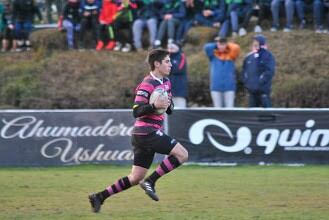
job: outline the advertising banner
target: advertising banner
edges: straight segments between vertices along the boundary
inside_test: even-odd
[[[291,110],[287,109],[277,110],[226,110],[204,109],[191,109],[187,110],[176,110],[174,114],[168,117],[169,133],[185,146],[189,152],[189,162],[196,163],[233,164],[270,164],[274,163],[293,164],[329,164],[329,110]]]
[[[107,110],[85,111],[74,110],[70,111],[0,111],[0,166],[41,166],[64,165],[88,163],[131,164],[133,159],[132,147],[130,141],[131,132],[133,127],[134,119],[130,110]]]

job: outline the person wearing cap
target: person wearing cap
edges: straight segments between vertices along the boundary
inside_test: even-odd
[[[211,96],[214,107],[234,107],[234,103],[236,87],[236,80],[235,61],[238,57],[240,53],[240,48],[237,44],[232,42],[228,42],[226,38],[216,37],[214,43],[208,43],[204,46],[204,50],[210,62],[210,84]]]
[[[172,93],[173,97],[172,99],[175,107],[186,108],[187,104],[188,89],[187,68],[186,56],[185,56],[184,52],[180,49],[178,45],[172,43],[168,45],[167,49],[170,54],[170,58],[172,65],[171,71],[169,77],[172,87]]]
[[[270,95],[271,91],[272,83],[272,79],[275,73],[275,59],[271,52],[267,49],[267,45],[265,36],[261,35],[256,35],[253,39],[252,47],[252,51],[246,56],[244,60],[241,74],[244,85],[248,91],[249,95],[249,107],[272,107]]]

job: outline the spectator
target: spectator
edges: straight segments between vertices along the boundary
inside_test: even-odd
[[[186,11],[183,2],[180,0],[164,0],[164,4],[161,10],[160,17],[162,20],[160,24],[156,39],[154,45],[156,47],[160,47],[164,38],[166,33],[167,33],[168,38],[167,42],[168,44],[173,43],[175,38],[176,30],[180,23],[180,20],[184,18],[186,13]]]
[[[244,27],[239,30],[239,23],[243,20],[242,19],[246,18],[248,13],[252,12],[252,1],[250,0],[243,0],[245,1],[239,0],[226,0],[227,10],[227,18],[224,23],[220,34],[222,37],[227,36],[230,24],[232,28],[232,36],[234,37],[238,36],[238,30],[240,36],[242,36],[246,35],[246,31]]]
[[[290,32],[293,27],[293,23],[294,13],[295,9],[296,9],[298,16],[300,20],[300,28],[304,28],[304,27],[306,23],[304,12],[304,0],[272,0],[271,7],[273,22],[272,26],[271,31],[274,32],[278,30],[280,26],[279,21],[279,17],[280,5],[283,1],[284,2],[286,18],[286,23],[285,27],[283,31],[286,32]]]
[[[249,93],[249,107],[272,107],[270,95],[272,84],[272,79],[274,75],[275,71],[275,60],[272,54],[268,51],[266,43],[266,38],[262,35],[258,35],[254,37],[252,45],[252,52],[248,54],[243,63],[242,74],[242,80]]]
[[[1,17],[0,22],[0,31],[1,35],[4,29],[5,24],[4,22],[4,18],[3,20],[4,16],[4,11],[5,11],[3,2],[0,2],[0,19]]]
[[[34,16],[38,15],[40,21],[42,21],[42,16],[40,12],[38,7],[35,5],[34,0],[14,0],[13,5],[13,20],[15,29],[15,33],[17,38],[17,49],[15,49],[19,52],[23,50],[25,45],[27,51],[31,50],[31,44],[29,38],[31,32],[33,28]]]
[[[115,1],[109,0],[103,0],[102,8],[100,12],[99,20],[100,26],[100,38],[98,39],[98,43],[96,49],[98,51],[102,49],[105,45],[105,49],[109,50],[113,50],[115,46],[115,39],[113,26],[115,18],[119,10],[119,6]]]
[[[134,22],[133,23],[133,31],[134,45],[136,50],[138,51],[142,51],[142,33],[145,26],[147,26],[148,31],[149,35],[149,43],[151,47],[154,43],[156,36],[157,30],[157,26],[159,14],[157,13],[159,8],[159,2],[158,4],[156,0],[151,0],[147,1],[143,0],[137,0],[136,2],[137,6],[136,13],[136,18]]]
[[[56,11],[58,18],[62,15],[62,13],[64,4],[64,0],[46,0],[46,8],[47,22],[50,24],[54,23],[52,14],[53,8],[53,7],[54,2],[56,7]]]
[[[114,22],[114,28],[116,40],[116,46],[114,47],[114,51],[130,52],[132,49],[132,25],[134,17],[133,16],[133,10],[137,9],[137,4],[135,3],[131,0],[121,0],[120,5],[119,11]]]
[[[183,46],[186,36],[187,33],[191,27],[197,23],[195,17],[196,15],[201,13],[202,8],[202,4],[201,0],[183,0],[185,4],[186,11],[186,15],[185,17],[181,22],[178,28],[176,36],[176,41],[179,46]]]
[[[64,7],[63,14],[63,20],[62,24],[67,33],[67,39],[68,47],[69,49],[73,49],[75,48],[75,44],[76,36],[77,32],[80,31],[81,27],[80,23],[81,21],[81,14],[80,4],[79,0],[68,0],[68,1]]]
[[[256,33],[260,33],[263,31],[262,28],[262,23],[271,13],[271,0],[254,0],[252,9],[247,11],[246,16],[245,16],[241,25],[242,27],[239,31],[239,35],[242,36],[246,34],[248,32],[246,31],[249,24],[250,20],[252,16],[256,16],[257,18],[256,25],[254,28],[254,32]]]
[[[98,19],[99,15],[100,7],[101,6],[98,0],[83,0],[82,4],[81,5],[81,12],[82,16],[81,21],[80,42],[80,46],[82,48],[86,48],[86,41],[85,43],[87,29],[89,28],[92,30],[93,38],[96,43],[99,38],[99,26]]]
[[[213,103],[214,107],[234,107],[234,103],[236,86],[235,61],[238,57],[240,53],[240,46],[232,42],[228,42],[226,38],[215,37],[215,43],[209,43],[204,46],[204,50],[210,61],[210,86],[211,96]]]
[[[2,17],[3,26],[2,33],[2,50],[3,52],[8,50],[10,47],[10,41],[12,41],[11,46],[11,50],[14,51],[16,50],[16,45],[15,34],[14,25],[12,19],[12,6],[9,0],[5,0],[7,1],[4,1],[4,7]]]
[[[329,33],[329,0],[314,0],[313,5],[313,10],[315,22],[316,33]],[[324,26],[323,20],[326,14],[327,14],[328,20],[327,19],[326,29]]]
[[[225,0],[204,0],[202,5],[201,8],[202,8],[201,12],[196,15],[195,18],[198,25],[210,27],[219,28],[224,21],[225,19]]]
[[[171,72],[169,76],[170,81],[172,85],[172,89],[173,101],[175,107],[177,107],[186,108],[187,104],[186,97],[187,99],[188,91],[187,70],[187,66],[186,57],[184,53],[182,51],[177,45],[172,43],[168,45],[168,50],[170,54],[170,58],[172,65]]]

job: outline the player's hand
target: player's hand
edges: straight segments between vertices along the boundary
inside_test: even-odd
[[[154,105],[155,108],[160,109],[167,109],[169,105],[169,103],[170,103],[168,98],[166,97],[159,96],[155,101],[153,105]]]

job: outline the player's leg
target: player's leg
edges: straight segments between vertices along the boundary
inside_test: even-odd
[[[155,152],[151,149],[138,147],[142,144],[144,144],[144,141],[142,137],[138,137],[132,136],[132,143],[134,146],[134,164],[132,167],[131,173],[128,176],[122,177],[102,191],[89,196],[89,199],[93,212],[99,212],[102,204],[106,199],[131,187],[135,185],[139,184],[139,182],[143,180],[148,170],[152,163]]]
[[[122,177],[102,191],[94,194],[89,195],[89,199],[92,209],[93,212],[99,212],[101,207],[101,206],[106,199],[113,195],[121,192],[133,186],[138,184],[145,176],[147,172],[147,169],[142,167],[137,166],[133,166],[131,172],[128,176]]]
[[[169,154],[158,166],[154,172],[143,181],[140,185],[145,190],[146,194],[150,196],[153,200],[158,201],[159,199],[155,192],[155,189],[154,189],[156,181],[161,177],[166,174],[177,168],[182,164],[187,161],[188,157],[188,153],[186,149],[179,143],[175,140],[161,132],[158,132],[154,135],[158,135],[158,137],[154,139],[154,144],[153,144],[155,152],[165,154]]]

